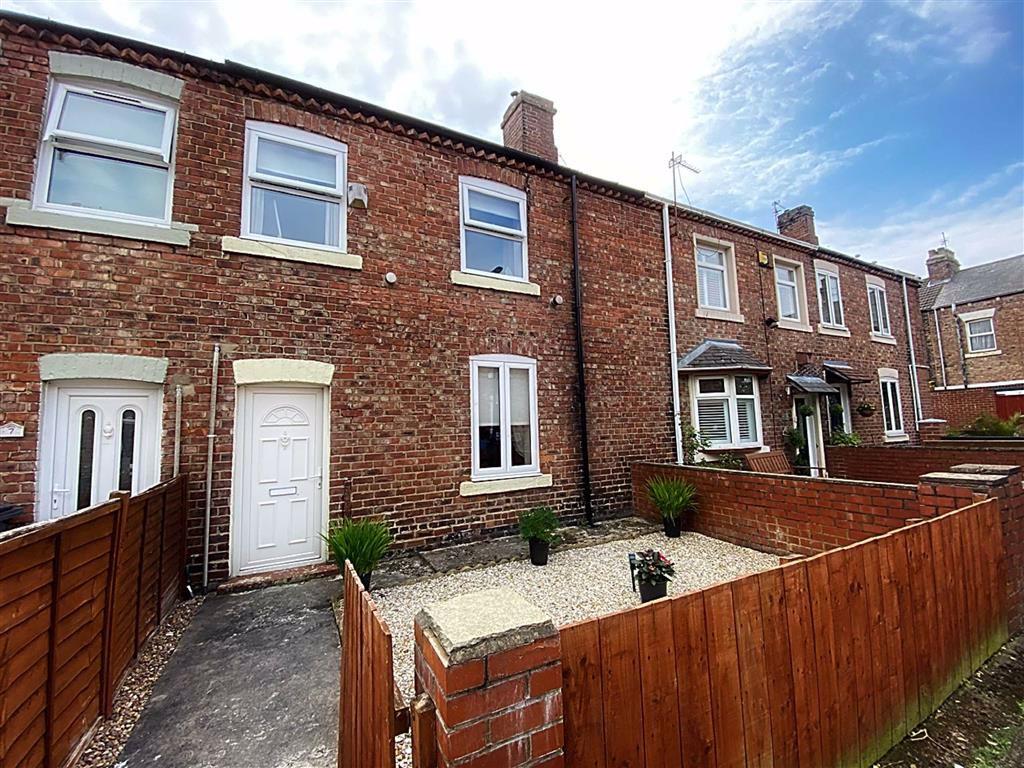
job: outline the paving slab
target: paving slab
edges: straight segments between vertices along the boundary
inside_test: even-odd
[[[324,768],[336,766],[338,708],[339,640],[330,602],[341,592],[341,580],[320,580],[237,594],[214,594],[207,598],[173,654],[116,765],[120,768],[155,766],[162,768]]]

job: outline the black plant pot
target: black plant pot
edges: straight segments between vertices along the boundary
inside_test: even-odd
[[[541,539],[529,538],[530,559],[532,564],[536,566],[543,566],[547,564],[549,555],[550,543]]]
[[[667,593],[667,582],[664,581],[653,584],[642,582],[639,583],[639,590],[642,603],[665,597]]]
[[[370,585],[372,574],[372,570],[365,573],[358,574],[360,580],[363,586],[366,591],[370,591],[371,587]]]
[[[662,520],[665,534],[668,538],[679,538],[681,531],[680,525],[681,521],[681,516],[677,516],[675,519],[663,516]]]

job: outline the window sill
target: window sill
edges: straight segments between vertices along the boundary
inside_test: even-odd
[[[797,321],[782,319],[778,320],[777,327],[781,329],[803,332],[813,332],[813,329],[810,325]]]
[[[726,310],[702,307],[698,307],[695,311],[695,316],[699,318],[718,320],[730,322],[744,323],[745,319],[743,315]]]
[[[977,358],[995,356],[1002,354],[1001,350],[990,350],[978,352],[969,352],[965,353],[965,358],[971,359],[972,358]]]
[[[32,208],[26,200],[5,198],[0,200],[0,205],[7,206],[5,221],[7,225],[45,228],[101,235],[181,246],[189,246],[192,232],[198,230],[195,225],[173,222],[169,226],[124,220],[100,218]]]
[[[896,346],[897,342],[896,338],[891,335],[885,335],[872,332],[870,335],[873,342]]]
[[[461,483],[459,492],[462,497],[502,493],[537,488],[544,488],[552,486],[552,474],[542,474],[522,477],[487,480],[469,481]]]
[[[450,274],[450,279],[453,284],[459,285],[534,296],[540,296],[540,286],[534,283],[518,281],[453,270]]]
[[[289,261],[317,264],[357,270],[362,270],[362,257],[353,254],[306,247],[284,245],[229,236],[223,236],[222,241],[222,252],[257,256]]]
[[[886,434],[884,437],[884,442],[888,443],[909,442],[911,437],[905,433],[898,434],[891,434],[893,435]]]
[[[818,331],[820,334],[847,338],[851,337],[851,333],[847,327],[831,326],[820,324],[818,326]]]

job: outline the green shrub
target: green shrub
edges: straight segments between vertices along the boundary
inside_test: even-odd
[[[519,526],[520,536],[525,540],[536,539],[551,544],[556,542],[558,537],[555,532],[560,524],[553,510],[547,506],[541,506],[519,514]]]
[[[692,511],[695,507],[697,492],[695,486],[688,482],[675,478],[661,476],[648,479],[647,484],[648,497],[664,518],[675,520],[684,512]]]
[[[861,445],[861,439],[856,432],[847,432],[840,430],[833,431],[829,438],[829,444],[836,446],[857,446]]]
[[[710,445],[710,441],[699,432],[691,424],[684,424],[681,428],[683,456],[683,461],[687,464],[694,464],[696,461],[697,454],[706,451]]]
[[[725,453],[717,456],[712,460],[703,463],[704,464],[724,469],[741,470],[745,469],[747,465],[743,454],[737,453]]]
[[[337,564],[339,569],[343,569],[346,560],[350,561],[359,576],[371,573],[387,552],[392,542],[392,537],[386,525],[382,521],[366,518],[355,520],[348,518],[330,528],[327,535],[320,534],[328,545],[332,558]]]
[[[1019,413],[1007,419],[1001,419],[989,412],[977,417],[974,421],[958,430],[949,430],[950,436],[1006,437],[1024,436],[1024,415]]]

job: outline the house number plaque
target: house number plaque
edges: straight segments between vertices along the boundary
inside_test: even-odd
[[[0,438],[20,438],[24,436],[24,425],[13,422],[7,422],[0,425]]]

